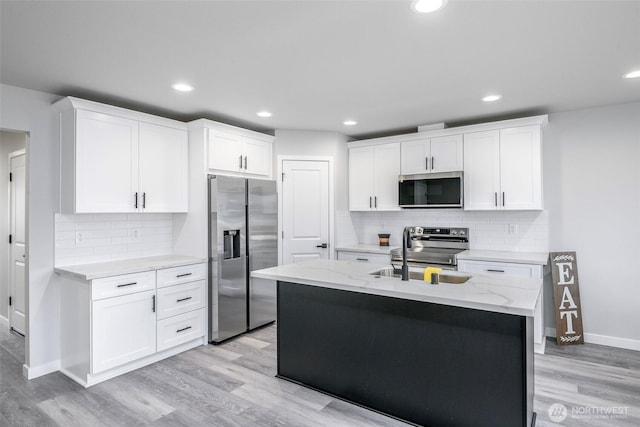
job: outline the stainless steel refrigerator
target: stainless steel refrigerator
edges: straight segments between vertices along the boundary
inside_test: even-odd
[[[209,201],[209,341],[217,343],[274,321],[276,317],[276,289],[275,282],[262,279],[250,279],[250,271],[277,266],[277,197],[275,181],[250,179],[213,175],[208,176]]]

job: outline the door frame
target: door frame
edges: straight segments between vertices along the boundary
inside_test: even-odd
[[[12,327],[13,322],[12,315],[12,311],[10,306],[7,307],[7,322],[10,329],[26,337],[28,325],[28,275],[27,243],[28,218],[27,213],[27,172],[28,162],[26,150],[27,134],[25,134],[25,148],[8,153],[7,165],[9,166],[9,173],[11,170],[11,163],[12,159],[24,155],[25,169],[25,185],[24,192],[25,206],[24,210],[25,234],[25,258],[24,262],[25,274],[24,281],[25,287],[24,291],[25,297],[25,320],[24,331],[20,332]],[[7,189],[7,224],[8,234],[12,234],[12,203],[14,202],[11,196],[11,182],[9,182]],[[12,271],[11,265],[13,264],[11,245],[9,245],[8,252],[8,261],[7,282],[8,286],[7,291],[7,298],[12,296],[13,283],[11,271]]]
[[[334,246],[335,238],[334,233],[335,211],[334,204],[335,200],[334,187],[334,160],[333,156],[315,156],[293,155],[277,155],[277,175],[276,175],[278,199],[278,232],[280,243],[278,246],[278,265],[282,265],[283,255],[283,218],[282,214],[283,210],[283,192],[282,183],[283,163],[286,161],[319,161],[328,163],[329,193],[329,219],[328,246],[329,260],[334,259]]]

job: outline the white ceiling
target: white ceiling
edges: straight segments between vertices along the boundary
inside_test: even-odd
[[[357,137],[400,130],[437,122],[460,123],[640,101],[640,79],[622,79],[624,73],[640,68],[640,1],[482,1],[450,0],[446,8],[431,15],[416,15],[409,8],[410,0],[380,1],[274,1],[1,1],[0,82],[60,95],[77,96],[185,120],[207,117],[256,129],[299,129],[334,131]],[[196,90],[188,94],[175,92],[169,85],[179,80],[191,83]],[[504,95],[500,101],[490,104],[479,101],[490,92]],[[266,109],[274,113],[270,119],[258,118],[255,112]],[[346,119],[357,119],[358,125],[346,128],[342,123]]]

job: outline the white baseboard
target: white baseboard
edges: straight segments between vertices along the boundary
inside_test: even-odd
[[[598,334],[584,333],[585,342],[602,345],[632,350],[640,351],[640,340],[635,340],[623,338],[600,335]]]
[[[9,323],[8,318],[4,317],[0,315],[0,325],[7,327],[9,327]]]
[[[585,342],[595,344],[608,346],[625,349],[640,351],[640,340],[636,340],[589,333],[584,333],[584,338]],[[548,327],[545,330],[546,336],[554,338],[556,335],[556,329]]]
[[[60,367],[60,360],[56,360],[51,362],[41,365],[33,367],[27,366],[25,363],[23,366],[23,375],[29,380],[51,373],[58,371]]]

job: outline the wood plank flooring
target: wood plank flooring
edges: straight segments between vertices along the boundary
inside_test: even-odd
[[[0,325],[0,426],[230,426],[407,426],[399,421],[274,377],[276,370],[276,326],[269,326],[218,346],[204,346],[86,389],[59,373],[55,373],[29,381],[22,376],[22,362],[24,358],[24,339]],[[640,352],[587,344],[580,346],[558,347],[549,339],[546,354],[535,357],[535,409],[538,415],[537,426],[640,426]],[[561,409],[551,415],[562,418],[562,404],[567,411],[562,422],[553,422],[548,410],[554,404]]]

